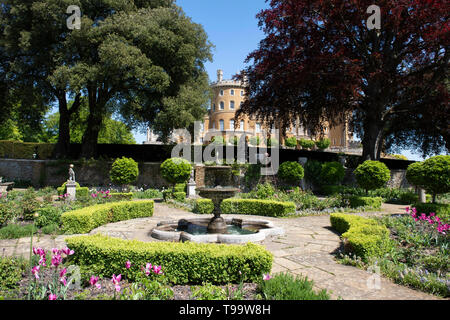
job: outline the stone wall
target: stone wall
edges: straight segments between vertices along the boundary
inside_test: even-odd
[[[61,186],[68,178],[68,173],[69,165],[60,161],[34,160],[0,159],[0,176],[4,177],[3,181],[18,181],[27,182],[35,187],[50,186]],[[95,161],[79,164],[75,163],[76,181],[83,186],[96,186],[105,187],[110,186],[109,171],[113,162]],[[162,177],[159,170],[161,163],[139,163],[139,176],[136,185],[145,187],[158,188],[167,187],[168,185]]]

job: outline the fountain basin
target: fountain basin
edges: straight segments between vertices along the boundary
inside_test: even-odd
[[[284,229],[274,226],[272,222],[264,220],[258,220],[224,219],[227,227],[227,233],[208,233],[208,225],[211,219],[204,218],[202,219],[186,219],[160,222],[157,227],[153,229],[151,234],[154,238],[159,240],[180,242],[189,241],[200,243],[217,243],[238,244],[250,242],[256,242],[263,241],[266,237],[284,234]]]

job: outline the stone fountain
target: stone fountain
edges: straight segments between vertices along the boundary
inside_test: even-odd
[[[221,204],[224,199],[233,197],[241,190],[232,186],[232,174],[231,167],[227,166],[209,166],[205,168],[205,187],[198,188],[196,189],[201,197],[211,199],[214,205],[213,216],[212,218],[181,219],[176,221],[166,221],[158,223],[157,227],[153,229],[151,234],[155,239],[170,241],[188,241],[208,243],[242,243],[260,241],[264,240],[266,236],[279,235],[284,233],[283,229],[274,226],[272,222],[264,220],[237,219],[233,218],[229,219],[224,219],[221,215]]]

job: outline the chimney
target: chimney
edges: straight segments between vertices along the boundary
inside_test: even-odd
[[[221,82],[223,79],[223,70],[219,69],[217,72],[217,78],[218,82]]]

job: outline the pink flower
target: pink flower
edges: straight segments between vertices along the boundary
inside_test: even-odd
[[[41,248],[36,248],[34,246],[32,250],[34,255],[39,255],[42,256],[40,257],[45,256],[45,250],[44,250]]]
[[[57,296],[56,295],[51,293],[49,296],[49,299],[47,300],[57,300]]]
[[[56,249],[58,248],[53,248],[52,251],[53,254],[56,255],[61,254],[61,250]]]
[[[116,278],[115,274],[113,274],[112,281],[115,286],[115,290],[118,292],[119,292],[121,288],[120,285],[121,278],[121,274],[119,274]]]
[[[36,266],[32,268],[32,274],[34,275],[36,279],[39,279],[39,276],[40,266]]]
[[[160,266],[155,266],[157,265],[153,266],[153,272],[156,274],[162,274],[162,270],[161,272],[162,267]]]
[[[417,214],[417,212],[416,208],[412,208],[412,212],[413,214]]]
[[[145,274],[148,276],[149,275],[152,268],[152,264],[151,263],[147,263],[145,269]]]
[[[270,274],[264,274],[263,276],[263,280],[266,281],[270,280],[272,277],[271,278]]]
[[[45,256],[41,256],[41,259],[39,261],[39,265],[46,266],[46,260]]]
[[[65,286],[67,286],[67,281],[65,277],[61,277],[60,280],[61,283]]]
[[[126,269],[130,269],[131,267],[131,262],[129,261],[127,261],[125,265],[126,267]]]
[[[406,213],[409,213],[410,209],[410,207],[406,207]]]
[[[72,255],[74,254],[74,250],[70,250],[67,246],[66,248],[62,249],[62,252],[67,255],[67,256]]]
[[[89,283],[93,286],[95,286],[99,289],[101,289],[101,285],[98,283],[99,277],[92,276],[90,279]]]
[[[62,263],[62,258],[60,254],[59,254],[52,256],[52,260],[51,262],[52,266],[58,267],[58,265]]]

